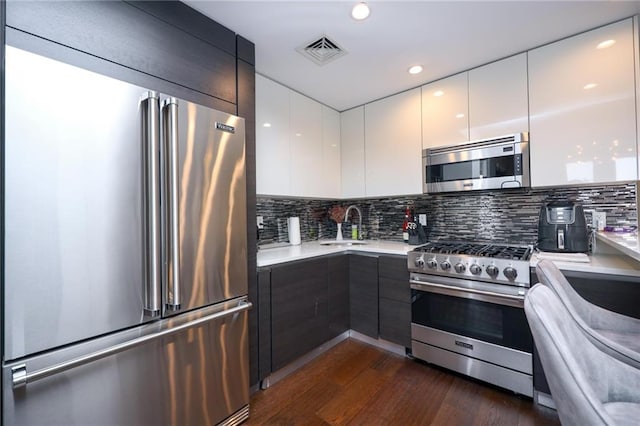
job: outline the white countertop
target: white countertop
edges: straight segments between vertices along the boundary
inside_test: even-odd
[[[369,240],[361,241],[366,244],[350,245],[322,245],[323,242],[329,242],[333,240],[319,240],[321,241],[306,242],[299,245],[289,245],[282,247],[260,247],[257,253],[257,266],[262,267],[297,260],[338,253],[351,252],[401,255],[405,255],[415,247],[402,242],[379,240]],[[344,239],[345,244],[351,240]]]
[[[320,241],[306,242],[299,245],[275,245],[275,247],[264,246],[259,249],[257,255],[257,266],[262,267],[326,255],[350,252],[363,253],[405,255],[415,247],[402,242],[379,240],[367,240],[361,245],[322,245],[323,242],[329,242],[333,240],[322,240]],[[640,278],[640,262],[629,256],[621,254],[610,253],[593,253],[588,256],[589,262],[573,262],[553,261],[561,270],[631,276],[636,276]],[[534,268],[538,261],[537,255],[533,253],[530,264]],[[351,241],[344,239],[345,243]]]
[[[640,261],[640,246],[637,232],[631,233],[601,232],[597,232],[596,237],[597,241],[602,242],[636,260],[636,261]]]
[[[597,253],[593,253],[588,256],[589,262],[569,262],[553,260],[560,270],[594,273],[629,276],[635,276],[640,278],[640,262],[627,256],[619,254]],[[530,267],[535,267],[539,259],[535,252],[530,259]]]

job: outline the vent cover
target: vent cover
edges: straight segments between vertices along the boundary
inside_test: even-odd
[[[315,63],[321,66],[346,54],[347,52],[340,47],[336,42],[329,39],[325,34],[295,49],[300,53]]]

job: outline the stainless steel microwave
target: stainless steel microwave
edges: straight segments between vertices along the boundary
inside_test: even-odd
[[[423,150],[423,193],[429,193],[530,187],[529,158],[529,134],[526,132],[502,137],[476,141],[453,146],[435,148]]]

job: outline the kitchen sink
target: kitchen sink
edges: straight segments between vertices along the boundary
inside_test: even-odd
[[[330,240],[328,241],[322,241],[321,240],[320,245],[325,245],[329,246],[333,245],[338,246],[346,246],[361,245],[365,245],[368,243],[364,241],[354,240]]]

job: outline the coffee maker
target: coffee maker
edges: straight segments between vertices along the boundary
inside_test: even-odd
[[[588,233],[584,211],[581,205],[575,203],[570,201],[555,201],[543,205],[540,211],[538,230],[538,241],[537,246],[540,251],[556,252],[575,253],[588,252]]]

